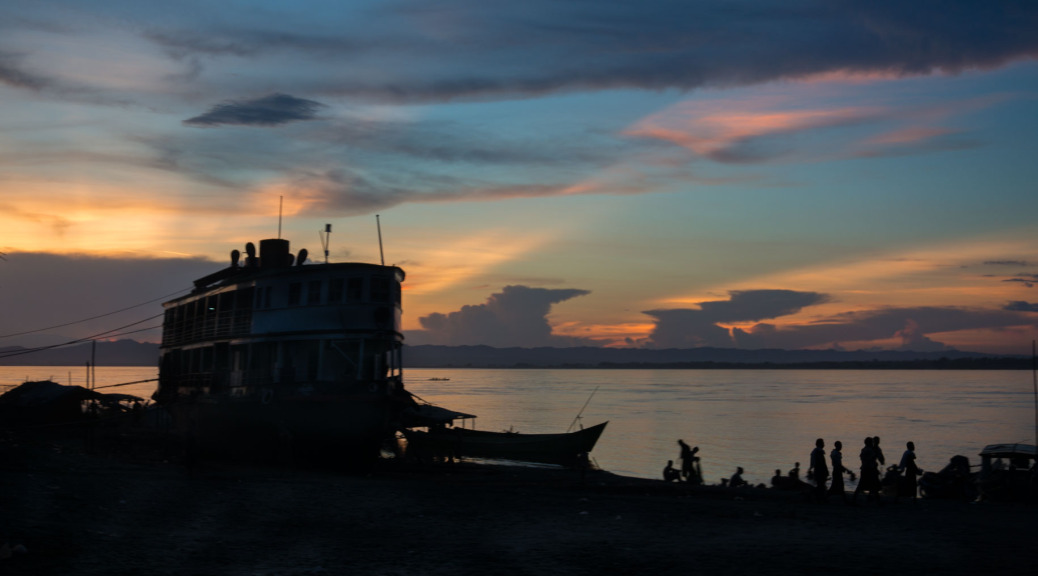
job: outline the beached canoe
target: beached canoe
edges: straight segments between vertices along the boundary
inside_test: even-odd
[[[498,432],[482,431],[460,428],[432,428],[428,431],[407,429],[403,431],[408,443],[407,450],[409,454],[432,457],[471,457],[566,465],[576,464],[579,454],[591,452],[608,423],[604,422],[594,426],[568,433],[544,434],[523,434],[515,432]]]

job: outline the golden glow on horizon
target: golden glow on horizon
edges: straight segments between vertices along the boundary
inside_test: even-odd
[[[625,323],[608,325],[604,324],[590,324],[577,321],[566,321],[552,325],[552,333],[558,336],[593,339],[607,346],[630,346],[628,339],[635,342],[644,340],[654,328],[654,324],[650,322],[636,323]]]
[[[795,314],[762,321],[779,328],[828,321],[846,312],[874,310],[886,307],[955,307],[996,308],[1012,300],[1026,300],[1018,284],[1001,281],[1012,276],[1015,269],[988,263],[994,256],[1024,262],[1038,262],[1038,250],[1027,242],[1000,238],[970,239],[897,253],[882,254],[843,264],[824,264],[757,277],[716,289],[668,298],[659,302],[661,308],[697,308],[700,302],[728,300],[728,291],[771,289],[813,291],[830,294],[830,302],[808,307]],[[1033,338],[1032,328],[1004,328],[1000,329],[966,329],[954,332],[928,333],[927,338],[963,349],[974,350],[1009,349],[1018,338]],[[883,340],[839,342],[846,350],[876,347],[896,348],[904,344],[898,336]],[[727,329],[735,328],[750,331],[758,322],[724,324]]]
[[[454,238],[438,237],[435,242],[421,242],[421,238],[401,238],[397,250],[408,255],[407,274],[408,301],[405,305],[404,330],[420,329],[419,318],[435,312],[448,313],[459,309],[463,306],[480,304],[503,286],[488,287],[481,292],[483,300],[472,302],[475,292],[469,289],[458,290],[465,284],[479,278],[508,263],[522,258],[552,241],[554,234],[548,233],[516,235],[506,230],[484,230],[477,234]]]
[[[988,276],[998,271],[984,263],[996,255],[1005,255],[1021,261],[1038,261],[1038,249],[1022,241],[998,239],[973,239],[898,253],[878,254],[858,261],[845,263],[828,263],[756,277],[705,291],[666,298],[659,301],[661,306],[689,306],[700,302],[728,299],[728,291],[770,289],[786,289],[830,293],[845,309],[850,302],[865,307],[884,306],[895,300],[901,306],[928,305],[932,306],[977,305],[991,301],[993,295],[1002,294],[1008,300],[1017,287]],[[1012,272],[1002,269],[1002,274],[1010,277]]]

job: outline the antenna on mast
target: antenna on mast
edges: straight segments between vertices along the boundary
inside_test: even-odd
[[[282,222],[283,200],[283,196],[279,196],[279,209],[278,232],[278,239],[281,239],[282,227]]]
[[[380,215],[376,214],[376,219],[378,234],[379,243],[380,257],[381,265],[385,265],[384,259],[382,238],[380,224],[379,216]]]
[[[330,223],[326,223],[324,233],[319,232],[319,236],[322,242],[326,264],[328,263],[329,253],[329,249],[330,235],[332,228]]]

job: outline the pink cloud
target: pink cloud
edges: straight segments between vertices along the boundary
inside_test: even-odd
[[[746,102],[716,101],[686,101],[644,119],[624,131],[624,135],[666,141],[683,147],[699,155],[725,161],[737,146],[762,137],[802,132],[855,123],[880,115],[881,110],[871,107],[845,107],[802,109],[783,109],[781,102],[763,100]]]
[[[894,145],[903,145],[924,142],[951,133],[951,130],[942,128],[915,126],[897,130],[878,135],[866,141],[865,145],[875,145],[879,146]]]

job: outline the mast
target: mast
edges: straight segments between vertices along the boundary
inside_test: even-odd
[[[278,235],[277,237],[280,241],[282,232],[282,224],[283,202],[283,196],[279,196],[279,210],[278,231]]]
[[[380,254],[380,259],[382,267],[385,265],[384,259],[382,238],[380,224],[379,216],[380,215],[376,214],[376,219],[378,234]]]
[[[329,252],[330,234],[332,230],[332,225],[326,222],[325,227],[323,234],[319,234],[322,242],[324,252],[325,260],[325,264],[328,264],[329,260]]]

